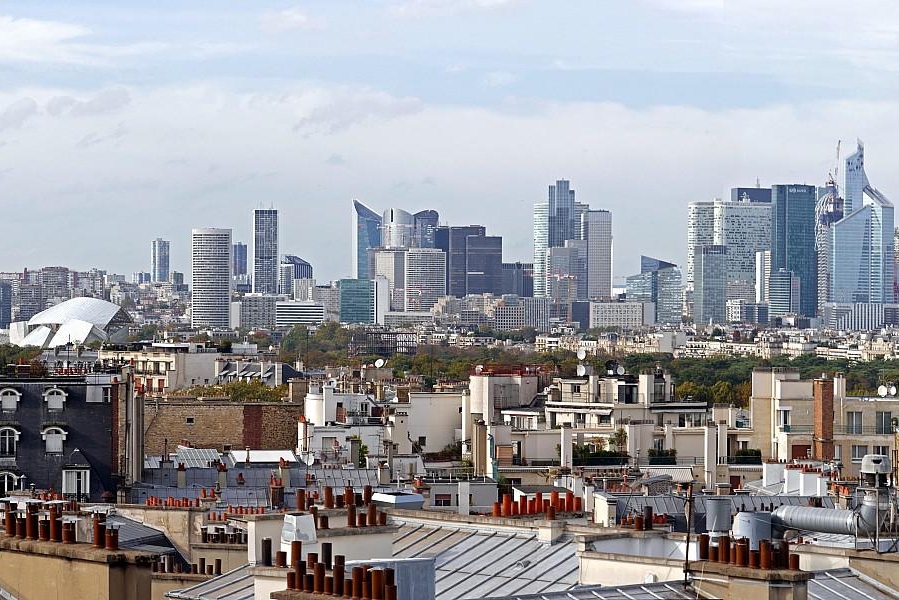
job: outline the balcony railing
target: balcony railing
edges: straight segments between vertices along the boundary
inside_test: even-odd
[[[805,434],[809,434],[813,432],[813,425],[780,425],[778,428],[779,431],[783,433]]]
[[[868,425],[834,425],[834,433],[850,435],[893,435],[893,427],[888,425],[886,426],[876,425],[872,426]]]

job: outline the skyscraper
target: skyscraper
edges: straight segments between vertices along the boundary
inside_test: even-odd
[[[695,248],[694,255],[695,264],[694,271],[694,323],[698,326],[702,325],[726,323],[726,258],[727,248],[722,245],[706,245]]]
[[[229,327],[229,318],[232,260],[231,229],[198,228],[192,230],[192,246],[191,327],[195,328],[206,327],[214,327],[225,328]]]
[[[370,271],[369,249],[381,246],[381,233],[382,217],[354,198],[353,206],[355,215],[353,237],[353,272],[358,279],[366,279],[373,275]]]
[[[680,324],[682,320],[682,283],[680,270],[675,264],[645,256],[641,256],[641,273],[627,277],[626,297],[628,301],[647,302],[655,303],[655,322],[659,324]]]
[[[168,281],[170,269],[170,242],[157,237],[151,244],[151,281],[155,283]]]
[[[688,208],[688,219],[687,284],[689,288],[693,281],[695,248],[705,245],[723,245],[728,247],[726,270],[728,299],[738,299],[751,302],[755,294],[755,253],[770,249],[771,229],[771,203],[762,201],[753,201],[747,190],[758,190],[762,188],[735,188],[732,192],[743,190],[742,194],[737,195],[738,200],[724,201],[717,199],[706,202],[692,202]]]
[[[444,252],[438,249],[418,248],[411,248],[406,252],[405,269],[405,311],[429,311],[436,303],[438,299],[446,295],[446,258]]]
[[[894,242],[894,208],[892,203],[876,189],[867,185],[855,200],[855,210],[833,225],[831,229],[831,280],[830,301],[838,303],[872,303],[876,304],[891,303],[893,299],[894,268],[893,264]]]
[[[857,140],[857,147],[856,152],[846,158],[844,165],[844,183],[843,187],[844,211],[844,215],[849,215],[857,208],[861,206],[862,196],[863,190],[870,185],[864,167],[864,145],[861,140]]]
[[[8,329],[12,318],[12,287],[7,281],[0,281],[0,329]]]
[[[374,249],[374,276],[386,278],[390,300],[390,311],[405,311],[405,287],[406,249],[382,249]]]
[[[247,265],[247,245],[241,242],[237,242],[233,244],[232,251],[232,275],[236,277],[246,276],[248,274]]]
[[[832,227],[844,217],[844,200],[840,195],[835,181],[831,177],[824,187],[818,188],[818,201],[816,207],[816,242],[818,277],[817,283],[818,305],[818,313],[823,314],[823,305],[831,299],[831,261]]]
[[[435,233],[439,224],[439,215],[437,211],[433,210],[424,210],[413,214],[414,224],[414,236],[413,245],[424,248],[435,248]]]
[[[500,295],[502,291],[502,236],[469,236],[466,241],[466,294],[488,294]]]
[[[799,306],[799,313],[804,316],[815,316],[817,307],[817,261],[815,247],[815,220],[817,193],[815,186],[796,184],[787,184],[772,186],[772,211],[771,264],[770,269],[772,274],[782,269],[790,271],[798,278],[801,291]]]
[[[575,193],[568,180],[557,180],[556,185],[549,185],[547,201],[537,202],[534,207],[534,294],[538,297],[548,296],[547,291],[548,274],[546,270],[546,252],[548,248],[564,246],[565,240],[581,239],[581,213],[588,211],[588,206],[575,202]]]
[[[254,209],[253,273],[253,292],[273,295],[278,293],[278,257],[278,211],[274,209]]]
[[[533,264],[517,262],[515,263],[502,263],[503,277],[503,281],[502,294],[515,295],[521,297],[533,297]]]
[[[606,210],[590,210],[582,213],[581,218],[581,237],[586,243],[586,256],[587,274],[586,297],[581,299],[591,300],[611,297],[612,293],[612,214]]]
[[[414,246],[413,242],[415,235],[415,219],[412,214],[404,210],[394,208],[384,211],[382,219],[382,225],[381,246],[387,248],[408,248]]]
[[[435,234],[435,248],[442,250],[446,257],[446,294],[461,298],[469,294],[493,293],[500,294],[502,287],[502,238],[497,236],[486,236],[486,227],[479,225],[439,227]]]
[[[293,284],[295,280],[312,280],[314,275],[312,265],[303,259],[295,255],[285,254],[282,258],[279,267],[279,294],[284,295],[291,295],[293,292]]]
[[[770,273],[768,286],[769,292],[768,302],[769,308],[769,317],[777,317],[789,314],[799,313],[802,296],[801,281],[793,272],[782,269]]]
[[[687,240],[686,289],[694,290],[694,274],[695,252],[698,247],[715,244],[715,201],[700,201],[688,203]]]

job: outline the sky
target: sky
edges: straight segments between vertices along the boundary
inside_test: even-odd
[[[149,270],[151,240],[159,236],[172,242],[172,269],[189,273],[191,227],[231,227],[235,241],[249,242],[253,208],[275,206],[281,213],[281,251],[310,260],[320,282],[351,275],[352,198],[374,209],[438,210],[442,225],[484,224],[489,235],[503,235],[505,261],[532,261],[532,208],[556,179],[569,179],[579,201],[613,212],[615,279],[638,272],[641,253],[684,264],[687,202],[725,196],[731,186],[780,183],[820,184],[835,166],[837,139],[848,156],[858,137],[865,141],[868,179],[890,198],[899,192],[899,118],[899,3],[887,1],[753,0],[394,0],[322,1],[214,0],[0,2],[0,271],[56,265],[123,273]]]

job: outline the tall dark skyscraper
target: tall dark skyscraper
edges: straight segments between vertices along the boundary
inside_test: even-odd
[[[502,261],[502,238],[498,236],[487,236],[485,227],[480,225],[454,227],[443,226],[438,228],[435,235],[435,246],[445,252],[447,264],[447,295],[463,297],[469,294],[491,293],[498,295],[502,293],[503,286]]]
[[[771,272],[775,273],[781,269],[791,272],[797,277],[800,289],[799,312],[805,316],[815,316],[817,307],[817,259],[815,246],[817,190],[815,186],[794,184],[772,186],[772,219]]]
[[[413,244],[418,247],[425,248],[435,248],[435,234],[438,227],[439,215],[437,211],[433,210],[423,210],[413,215],[414,221],[414,239]]]
[[[532,297],[534,285],[533,282],[533,263],[526,263],[517,262],[515,263],[502,263],[503,281],[502,294],[516,295],[522,297]]]
[[[232,245],[232,277],[245,276],[248,274],[247,245],[241,242],[238,242]]]
[[[502,291],[502,236],[467,236],[466,241],[466,294],[481,294],[488,293],[496,295],[500,295]]]
[[[274,209],[255,209],[254,214],[253,271],[253,289],[254,293],[273,294],[278,294],[279,265],[278,240],[278,211]]]
[[[381,235],[382,217],[358,201],[353,199],[354,217],[353,246],[353,272],[357,279],[367,279],[373,276],[371,272],[371,264],[369,258],[369,250],[381,246]]]
[[[7,281],[0,281],[0,329],[5,329],[9,327],[11,321],[12,301],[12,287]]]

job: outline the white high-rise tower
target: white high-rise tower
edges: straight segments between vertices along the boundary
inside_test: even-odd
[[[226,328],[230,326],[229,317],[231,282],[231,229],[207,228],[192,229],[191,328],[218,327]]]
[[[255,209],[254,214],[253,271],[253,292],[274,295],[278,293],[279,270],[278,235],[278,211],[274,209]]]

